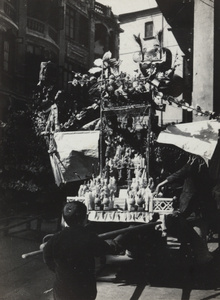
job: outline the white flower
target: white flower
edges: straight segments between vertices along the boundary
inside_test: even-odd
[[[103,61],[105,61],[111,59],[112,55],[113,54],[109,51],[107,52],[103,55]]]
[[[100,58],[99,58],[95,60],[93,64],[94,64],[94,66],[98,67],[102,67],[103,63],[103,60]]]
[[[93,74],[98,73],[102,71],[102,68],[100,67],[93,67],[87,71],[91,74]]]

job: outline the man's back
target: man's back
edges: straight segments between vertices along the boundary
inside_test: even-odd
[[[95,299],[96,295],[96,284],[94,271],[95,269],[95,257],[100,256],[110,251],[108,244],[102,240],[95,234],[89,231],[87,228],[80,225],[76,225],[65,229],[51,238],[44,249],[44,259],[49,268],[56,273],[56,279],[54,285],[54,290],[59,297],[66,300],[71,299],[83,300],[90,299]]]

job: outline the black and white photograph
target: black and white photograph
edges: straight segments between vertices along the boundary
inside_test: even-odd
[[[220,299],[220,55],[220,0],[0,0],[0,300],[205,300]]]

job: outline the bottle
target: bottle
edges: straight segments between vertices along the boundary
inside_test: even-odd
[[[91,210],[90,202],[89,195],[90,192],[88,191],[86,191],[85,196],[85,204],[87,208],[87,210]]]
[[[148,208],[149,206],[149,212],[151,212],[152,214],[153,210],[153,195],[150,189],[149,188],[148,198],[149,204]]]
[[[95,206],[95,210],[101,210],[101,200],[99,196],[99,194],[96,194],[94,202]]]
[[[145,205],[145,211],[149,211],[149,203],[151,190],[150,190],[148,185],[145,189],[144,195]]]
[[[128,211],[135,211],[135,196],[131,193],[129,191],[127,202]]]
[[[83,185],[80,185],[78,192],[78,197],[82,197],[83,195],[82,196],[83,190]]]
[[[110,205],[109,195],[106,193],[104,193],[103,201],[102,202],[104,211],[105,210],[109,210],[109,203]]]
[[[144,200],[140,191],[136,194],[135,199],[135,201],[137,206],[137,210],[139,211],[143,211],[144,207],[143,208],[144,204]]]

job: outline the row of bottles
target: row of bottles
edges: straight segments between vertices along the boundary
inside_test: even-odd
[[[90,181],[81,185],[78,192],[78,197],[84,197],[86,206],[87,206],[88,210],[113,210],[114,206],[115,198],[119,191],[117,187],[116,180],[114,177],[110,177],[109,181],[105,178],[99,177],[91,179]],[[130,184],[127,189],[127,196],[125,200],[125,206],[128,211],[144,211],[153,212],[153,193],[152,195],[153,181],[151,177],[147,183],[146,174],[144,171],[142,174],[137,172],[135,177],[132,180]]]
[[[121,168],[125,166],[132,168],[138,168],[136,167],[144,168],[145,166],[145,159],[141,154],[135,153],[134,152],[131,147],[125,147],[121,145],[118,145],[116,148],[115,155],[112,157],[107,158],[106,164],[111,167]]]
[[[78,197],[84,197],[88,210],[111,210],[115,209],[115,198],[121,200],[125,200],[125,209],[129,211],[144,211],[153,212],[153,197],[152,193],[153,185],[153,181],[151,177],[148,181],[146,174],[146,160],[142,155],[137,153],[129,146],[127,146],[122,142],[115,145],[114,150],[114,154],[110,157],[106,157],[106,163],[102,175],[92,179],[88,182],[81,185],[78,192]],[[125,199],[117,198],[120,193],[120,187],[124,189],[125,184],[127,187],[127,194]]]
[[[117,187],[115,178],[114,177],[110,177],[108,181],[107,179],[101,177],[97,177],[90,180],[91,181],[80,186],[78,193],[79,198],[80,197],[85,197],[85,203],[89,211],[90,210],[112,210],[114,207],[114,199],[117,191]]]
[[[147,183],[143,176],[140,178],[141,177],[136,177],[132,179],[132,184],[128,187],[127,192],[128,197],[127,198],[127,207],[129,211],[136,211],[134,210],[140,211],[144,211],[153,212],[153,193],[152,195],[153,182],[151,178],[149,180],[148,185]]]

